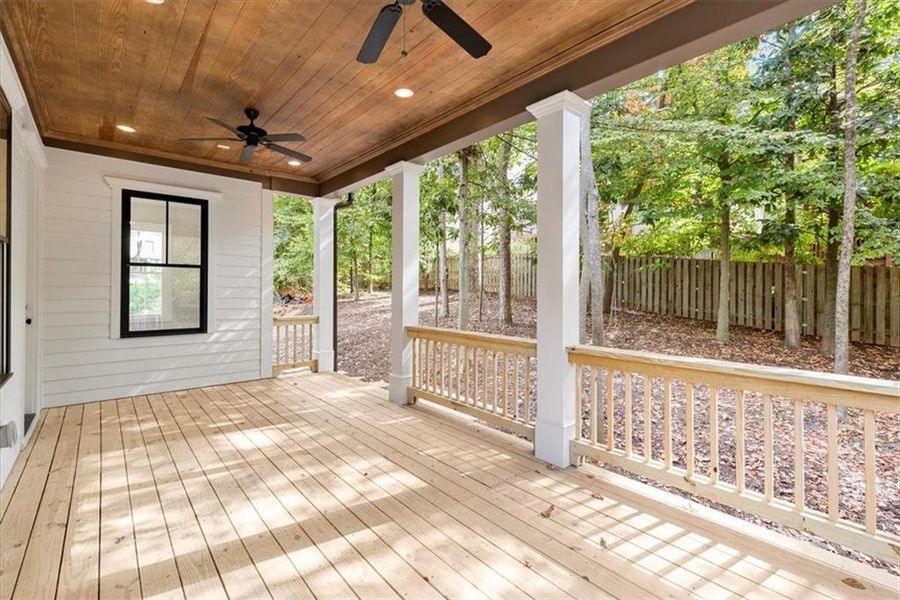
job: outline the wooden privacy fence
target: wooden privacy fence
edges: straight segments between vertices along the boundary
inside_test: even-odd
[[[511,258],[511,292],[513,296],[522,297],[536,297],[536,257],[532,254],[513,254]],[[499,292],[499,256],[487,256],[484,260],[484,288],[486,292],[495,293]],[[458,257],[448,257],[448,289],[458,292]]]
[[[313,335],[319,321],[318,316],[312,315],[307,316],[281,317],[273,319],[273,343],[274,347],[273,360],[273,373],[277,374],[288,369],[307,367],[314,371],[317,371],[317,362],[313,357]]]
[[[618,308],[712,321],[716,321],[718,308],[719,264],[718,260],[644,257],[620,258],[614,272],[615,301]],[[852,267],[850,293],[850,340],[883,345],[900,346],[900,268],[883,266]],[[784,331],[784,265],[780,263],[731,262],[730,324],[774,331]],[[796,265],[796,276],[802,334],[812,336],[822,334],[826,276],[824,265]]]
[[[535,340],[410,325],[406,330],[413,347],[412,385],[409,391],[410,400],[425,399],[479,418],[493,425],[520,434],[533,441],[534,429],[533,410],[535,406],[533,378],[536,359],[536,344]]]
[[[569,359],[576,367],[575,411],[580,421],[573,444],[573,454],[590,457],[712,500],[895,562],[900,544],[896,522],[885,517],[896,497],[895,473],[900,457],[894,438],[900,411],[900,385],[896,382],[604,348],[579,346],[569,349]]]

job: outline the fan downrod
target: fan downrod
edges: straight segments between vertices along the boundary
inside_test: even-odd
[[[250,121],[253,125],[253,121],[259,116],[259,111],[252,107],[245,107],[244,112],[245,115]]]

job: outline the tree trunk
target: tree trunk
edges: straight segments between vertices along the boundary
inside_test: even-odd
[[[716,340],[722,343],[730,343],[730,310],[729,306],[730,292],[730,259],[731,207],[727,202],[723,202],[720,214],[721,218],[720,225],[720,270],[719,301],[717,319],[717,327]]]
[[[358,302],[360,297],[359,288],[359,272],[358,257],[354,252],[353,257],[351,272],[351,285],[353,289],[354,301]]]
[[[471,238],[471,216],[469,196],[469,173],[471,154],[467,149],[457,153],[461,164],[461,172],[458,190],[459,238],[458,279],[458,295],[459,299],[457,327],[460,331],[468,329],[469,313],[469,306]]]
[[[591,103],[592,111],[582,120],[580,142],[581,166],[580,180],[582,192],[584,196],[586,238],[582,240],[584,252],[584,266],[589,282],[590,292],[591,342],[595,345],[602,345],[604,341],[603,308],[603,272],[600,248],[599,193],[593,165],[591,142],[591,115],[594,109]]]
[[[838,209],[831,206],[828,211],[827,238],[825,261],[825,272],[826,278],[822,320],[822,333],[820,341],[820,351],[828,356],[833,355],[835,338],[834,336],[838,262],[838,256],[840,244],[834,233],[840,222],[840,215]]]
[[[374,273],[373,262],[373,249],[374,245],[373,240],[373,231],[370,227],[369,231],[368,242],[368,269],[369,291],[371,295],[374,291],[374,278],[373,271]]]
[[[479,223],[480,237],[478,257],[478,288],[479,292],[478,315],[477,320],[482,322],[483,316],[485,285],[485,221],[484,202],[483,195],[480,204]]]
[[[434,326],[437,327],[439,326],[440,311],[439,302],[440,295],[439,295],[437,287],[435,287],[434,304]],[[436,257],[435,262],[435,270],[438,271],[439,269],[439,257]],[[440,281],[440,275],[438,275],[437,280]],[[440,246],[440,243],[437,244]]]
[[[856,148],[858,109],[856,94],[857,59],[859,40],[866,11],[866,0],[856,0],[856,13],[848,44],[845,86],[844,187],[843,228],[839,258],[836,297],[834,371],[838,373],[847,373],[849,368],[849,295],[851,264],[855,240],[855,215],[857,190],[856,171]]]
[[[801,310],[797,290],[795,250],[796,242],[796,233],[794,229],[796,225],[795,209],[791,206],[785,211],[785,221],[792,230],[786,237],[784,241],[784,252],[785,256],[784,271],[784,340],[787,347],[795,348],[799,346],[801,328],[799,315]]]
[[[603,288],[603,307],[604,313],[611,313],[612,307],[616,270],[620,268],[621,247],[619,242],[613,242],[611,246],[609,267],[605,270],[605,280]],[[618,239],[621,233],[627,225],[627,221],[634,208],[633,202],[642,192],[644,185],[643,179],[629,195],[620,219],[614,219],[612,215],[609,220],[610,224],[606,239]]]
[[[497,168],[503,185],[501,189],[501,198],[499,198],[498,213],[499,222],[498,231],[498,252],[499,256],[498,291],[498,320],[501,325],[512,325],[513,321],[511,301],[511,262],[511,230],[512,222],[509,209],[510,200],[507,185],[507,172],[509,167],[510,147],[501,137]]]
[[[446,221],[446,213],[442,211],[439,216],[440,238],[438,246],[438,258],[437,275],[439,291],[439,303],[437,297],[435,302],[440,304],[440,316],[446,318],[450,317],[449,302],[449,273],[447,265],[447,244]]]

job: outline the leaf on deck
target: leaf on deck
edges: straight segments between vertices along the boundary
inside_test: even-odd
[[[861,590],[867,588],[864,584],[858,580],[852,577],[844,577],[841,581],[846,585],[852,588]]]
[[[547,518],[549,518],[555,509],[555,505],[551,504],[550,504],[548,508],[540,513],[542,517]]]

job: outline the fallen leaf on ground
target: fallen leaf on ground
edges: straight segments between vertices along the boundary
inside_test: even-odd
[[[546,510],[541,512],[541,516],[545,518],[549,518],[555,509],[555,505],[551,504]]]
[[[858,580],[852,577],[846,577],[841,580],[844,584],[852,588],[861,590],[867,588],[864,584]]]

